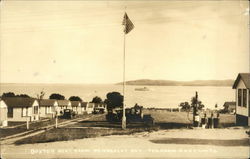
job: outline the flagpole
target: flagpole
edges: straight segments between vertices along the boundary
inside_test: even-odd
[[[126,55],[125,57],[126,53],[125,55],[126,49],[126,30],[124,32],[124,42],[123,46],[124,44],[123,49],[123,110],[122,125],[122,129],[126,129],[126,121],[125,108],[126,104],[125,103],[125,88],[126,84],[125,79],[125,70],[126,72],[125,68],[126,64],[125,66],[126,62],[125,64],[126,60],[125,62]],[[126,20],[125,21],[124,29],[126,29]],[[126,11],[126,6],[125,9]]]

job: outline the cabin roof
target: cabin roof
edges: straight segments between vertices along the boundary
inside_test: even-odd
[[[34,103],[36,99],[35,98],[31,98],[17,97],[6,97],[2,99],[4,100],[4,101],[8,107],[32,107],[32,106]]]
[[[79,106],[80,101],[71,101],[71,106],[75,107]]]
[[[56,100],[54,99],[43,99],[41,100],[40,101],[40,106],[53,106],[55,104]]]
[[[246,88],[250,89],[250,73],[239,73],[233,85],[233,89],[237,89],[236,88],[240,80],[242,80],[246,87]]]
[[[86,107],[88,103],[89,102],[81,102],[81,107]]]
[[[91,108],[95,107],[95,103],[91,103],[91,101],[88,105],[88,108]]]
[[[68,100],[57,100],[59,106],[68,106],[70,101]]]

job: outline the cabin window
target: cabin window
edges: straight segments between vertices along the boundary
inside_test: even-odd
[[[247,89],[243,89],[243,105],[241,106],[246,107],[247,105]]]
[[[8,111],[7,116],[9,118],[13,118],[13,107],[8,107]]]
[[[34,106],[33,108],[34,112],[33,110],[34,114],[38,114],[38,106]]]
[[[238,106],[242,106],[242,89],[238,89]]]

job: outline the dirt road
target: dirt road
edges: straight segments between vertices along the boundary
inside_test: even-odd
[[[67,141],[36,144],[28,144],[19,146],[11,145],[3,145],[2,150],[3,158],[71,158],[144,158],[205,158],[248,158],[249,154],[248,135],[245,133],[246,129],[240,128],[232,128],[228,129],[183,129],[161,130],[156,132],[146,133],[140,133],[132,135],[112,136],[93,138],[89,138],[71,141]],[[212,142],[203,142],[205,141],[214,141]],[[238,144],[235,144],[236,140]],[[161,142],[154,142],[159,141]]]

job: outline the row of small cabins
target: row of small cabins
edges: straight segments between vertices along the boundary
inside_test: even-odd
[[[53,118],[57,115],[60,116],[64,110],[65,109],[69,109],[73,110],[76,114],[82,114],[86,113],[88,114],[92,113],[95,107],[101,107],[105,108],[105,104],[97,104],[93,103],[76,101],[62,100],[44,99],[38,100],[33,98],[13,97],[7,97],[9,98],[4,98],[0,100],[0,112],[1,126],[5,126],[9,125],[7,121],[28,121],[26,120],[32,121],[36,121],[42,118]]]

